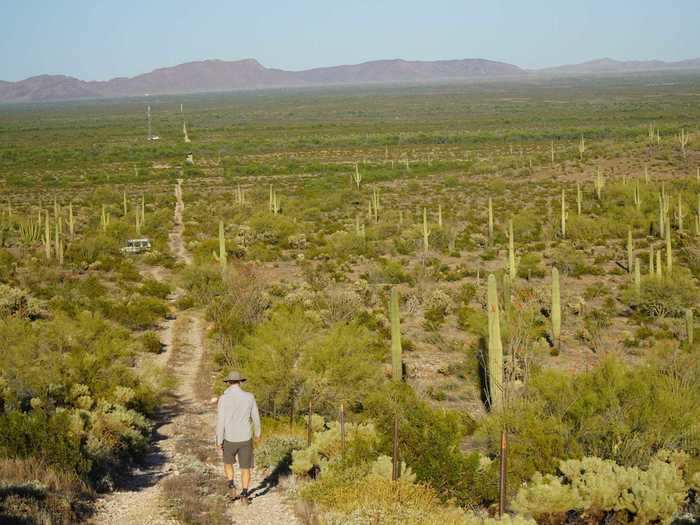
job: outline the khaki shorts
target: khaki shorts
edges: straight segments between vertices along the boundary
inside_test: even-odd
[[[223,460],[225,464],[234,464],[237,456],[238,460],[239,468],[244,469],[248,469],[253,468],[254,464],[253,453],[253,445],[252,440],[241,442],[231,442],[224,440],[223,443]]]

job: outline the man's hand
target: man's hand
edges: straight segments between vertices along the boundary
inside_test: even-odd
[[[259,446],[262,440],[261,436],[257,436],[256,438],[255,436],[254,442],[255,446]]]

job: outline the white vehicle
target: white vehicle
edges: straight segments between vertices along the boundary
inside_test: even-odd
[[[150,239],[144,238],[142,239],[131,239],[127,240],[127,244],[125,247],[121,248],[121,252],[127,254],[136,254],[151,251],[151,244]]]

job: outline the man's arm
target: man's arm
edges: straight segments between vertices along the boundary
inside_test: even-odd
[[[253,428],[254,434],[256,439],[259,439],[261,435],[261,425],[259,413],[257,404],[255,399],[253,396],[253,402],[251,412],[251,419],[253,424]]]
[[[217,447],[223,444],[224,437],[225,417],[224,410],[222,410],[223,400],[223,396],[221,396],[218,401],[217,410],[217,416],[216,433],[215,438]]]

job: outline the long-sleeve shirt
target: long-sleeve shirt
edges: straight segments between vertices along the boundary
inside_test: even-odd
[[[256,438],[260,437],[261,429],[260,418],[256,401],[252,394],[241,389],[239,385],[233,384],[219,397],[216,431],[216,444],[221,445],[224,440],[231,442],[242,442],[250,440],[254,432]]]

